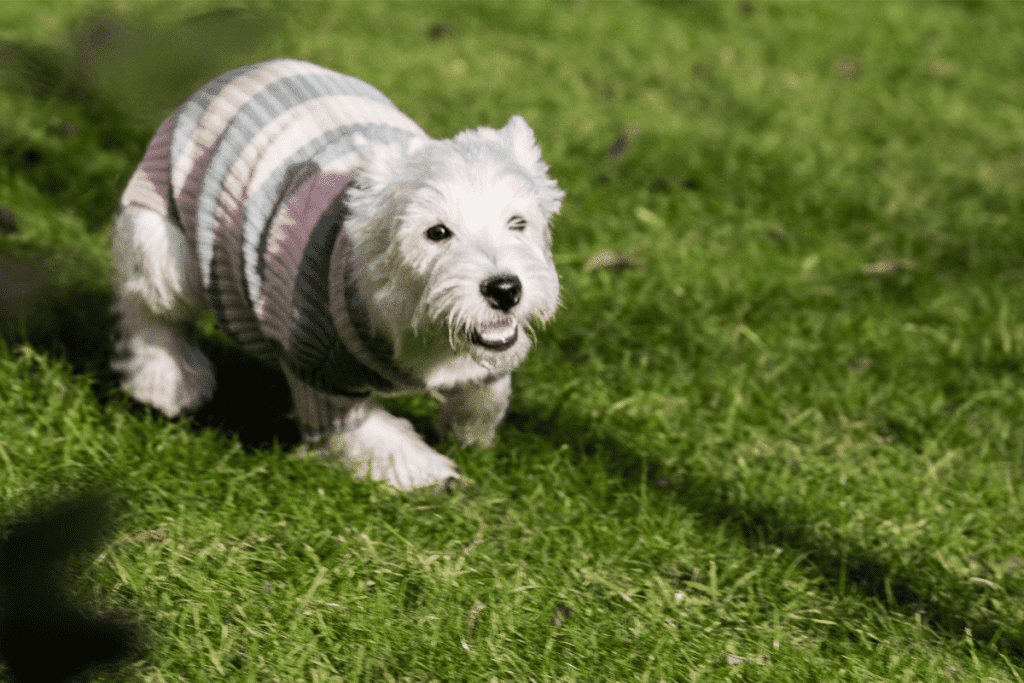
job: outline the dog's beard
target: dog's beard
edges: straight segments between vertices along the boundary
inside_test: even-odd
[[[457,372],[466,372],[464,363],[469,363],[483,370],[487,376],[498,376],[510,373],[525,359],[535,340],[533,329],[530,325],[519,320],[515,322],[517,333],[514,343],[502,350],[492,349],[473,341],[475,327],[449,326],[443,318],[431,324],[426,324],[418,329],[407,329],[395,346],[397,362],[417,376],[436,378],[436,371],[443,367],[465,368]],[[451,384],[450,378],[442,383]]]
[[[458,355],[467,355],[494,375],[509,372],[523,361],[536,339],[532,322],[543,321],[541,316],[530,317],[527,310],[519,307],[509,312],[492,309],[485,304],[474,300],[474,293],[466,294],[468,301],[460,296],[459,288],[448,288],[436,296],[428,298],[424,317],[430,321],[427,326],[444,334],[450,351]]]
[[[543,324],[553,313],[554,305],[544,307],[545,297],[536,298],[538,292],[544,292],[544,280],[528,277],[529,271],[523,270],[511,271],[524,280],[526,293],[523,300],[507,311],[494,308],[481,296],[479,282],[492,275],[487,271],[468,269],[462,276],[443,282],[430,282],[423,292],[415,318],[420,332],[431,329],[443,332],[447,338],[447,345],[456,355],[468,355],[477,363],[494,373],[510,371],[523,360],[536,340],[534,325],[539,322]]]

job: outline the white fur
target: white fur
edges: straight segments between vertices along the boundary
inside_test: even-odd
[[[355,282],[366,303],[374,333],[383,334],[393,345],[398,363],[426,389],[443,396],[440,429],[464,444],[490,445],[508,406],[511,390],[510,372],[524,359],[532,343],[532,323],[548,321],[559,305],[559,284],[551,254],[550,218],[559,210],[563,194],[548,174],[532,131],[522,117],[513,116],[503,129],[478,128],[445,140],[414,137],[406,145],[372,143],[359,134],[352,136],[362,162],[348,197],[349,214],[344,228],[353,245]],[[114,369],[123,374],[122,387],[134,397],[172,416],[197,408],[213,394],[212,368],[193,343],[188,325],[206,307],[196,259],[179,228],[154,211],[130,205],[118,216],[112,236],[117,279],[115,309],[121,316]],[[304,385],[287,372],[301,421],[330,423],[325,433],[313,435],[303,452],[340,458],[356,472],[405,490],[440,484],[458,476],[454,463],[425,444],[407,421],[392,416],[372,398],[360,400],[329,396]],[[486,280],[513,275],[523,284],[520,301],[506,311],[493,306],[480,288]],[[481,334],[501,335],[514,328],[518,336],[507,350],[480,345]],[[425,237],[429,228],[442,223],[451,230],[451,238],[438,242]]]

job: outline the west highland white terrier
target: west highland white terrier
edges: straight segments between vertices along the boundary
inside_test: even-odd
[[[255,357],[282,368],[292,392],[307,451],[341,459],[355,471],[405,490],[444,483],[458,476],[454,463],[425,444],[408,421],[390,415],[372,396],[424,390],[442,399],[440,428],[464,444],[490,444],[510,402],[510,372],[522,362],[531,345],[531,323],[550,320],[559,303],[559,283],[552,257],[549,223],[565,195],[548,173],[532,130],[521,116],[513,116],[501,130],[483,127],[443,140],[432,139],[378,90],[359,80],[304,61],[279,59],[241,68],[211,81],[177,109],[161,124],[124,192],[112,235],[119,333],[112,367],[122,375],[122,387],[132,396],[172,417],[210,400],[215,386],[212,368],[195,344],[194,320],[211,308],[221,330]]]

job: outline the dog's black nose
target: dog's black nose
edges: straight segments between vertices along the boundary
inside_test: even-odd
[[[506,312],[520,302],[522,291],[522,287],[520,279],[513,275],[503,275],[488,279],[481,283],[480,288],[481,293],[493,308]]]

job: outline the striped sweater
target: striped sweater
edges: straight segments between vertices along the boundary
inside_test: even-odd
[[[205,294],[221,329],[250,353],[269,363],[282,362],[287,372],[313,389],[340,397],[364,396],[371,390],[411,388],[419,384],[394,364],[388,341],[371,336],[367,312],[351,279],[351,246],[344,233],[345,192],[361,160],[351,141],[357,131],[370,141],[393,142],[427,134],[381,92],[362,81],[307,62],[281,58],[238,69],[210,81],[170,115],[158,129],[121,199],[122,206],[139,205],[157,212],[181,228],[197,258]]]

